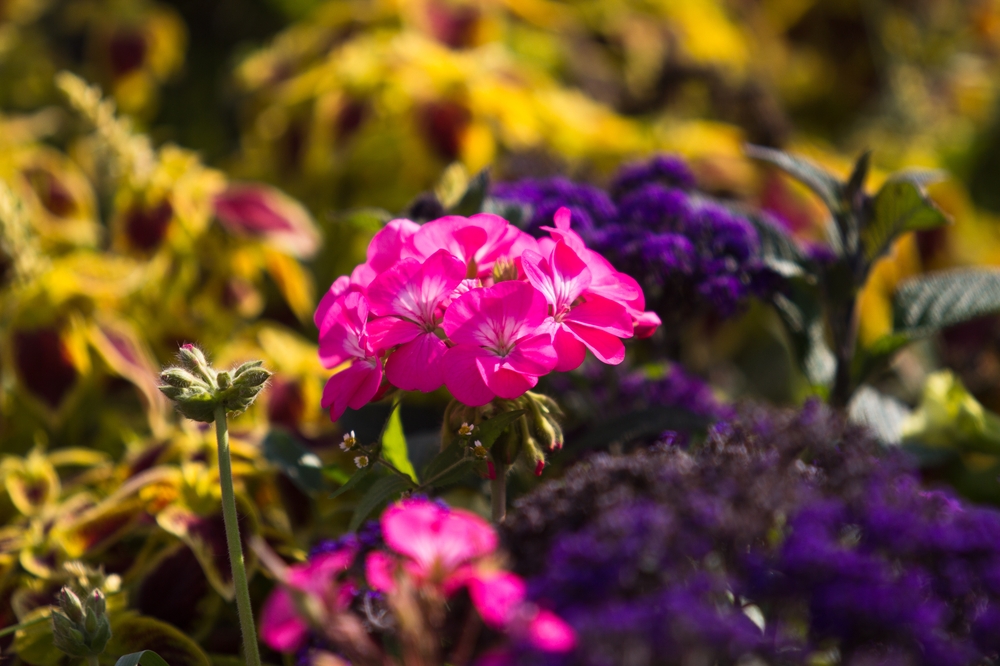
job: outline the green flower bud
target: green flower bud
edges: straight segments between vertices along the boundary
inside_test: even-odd
[[[222,371],[217,374],[217,384],[220,390],[225,390],[231,388],[233,384],[231,375],[226,371]]]
[[[256,368],[260,368],[263,364],[263,360],[256,360],[254,361],[249,361],[244,363],[237,368],[234,373],[234,377],[238,378],[243,374],[249,370]]]
[[[59,594],[59,608],[52,613],[53,629],[53,642],[56,647],[70,656],[86,658],[99,656],[104,650],[111,636],[110,623],[107,616],[105,596],[99,589],[90,590],[84,603],[69,587],[63,587]]]
[[[172,387],[182,388],[189,388],[193,386],[198,386],[206,389],[209,387],[202,380],[183,368],[175,367],[164,369],[160,376],[161,381]]]
[[[243,373],[238,373],[234,381],[235,385],[243,387],[259,387],[264,385],[271,376],[272,373],[265,369],[257,367],[245,370]]]

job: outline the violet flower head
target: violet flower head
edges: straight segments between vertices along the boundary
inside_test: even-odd
[[[822,405],[811,403],[798,413],[746,410],[738,419],[715,428],[697,450],[663,447],[626,456],[597,455],[575,467],[559,482],[547,484],[519,501],[504,526],[505,540],[528,583],[528,598],[546,603],[576,630],[580,648],[557,661],[526,648],[517,654],[516,664],[623,664],[640,655],[646,664],[762,662],[806,665],[835,649],[841,664],[969,665],[996,661],[1000,647],[995,623],[1000,614],[1000,511],[968,505],[947,492],[926,492],[901,455],[884,452],[864,430],[849,426]]]

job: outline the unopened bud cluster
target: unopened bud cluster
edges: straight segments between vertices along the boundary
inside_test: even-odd
[[[160,376],[163,385],[159,386],[159,390],[176,404],[179,411],[186,417],[196,421],[211,423],[215,420],[215,409],[221,404],[227,412],[240,413],[246,410],[265,386],[272,373],[261,367],[264,361],[252,361],[244,363],[232,371],[217,371],[209,365],[202,351],[189,343],[181,347],[179,355],[181,366],[164,369]]]
[[[58,649],[70,656],[85,658],[96,657],[103,652],[111,636],[110,624],[107,615],[105,596],[99,589],[92,589],[81,598],[68,586],[62,588],[58,596],[58,608],[52,613],[53,627],[53,642]]]
[[[454,401],[447,407],[442,432],[442,447],[448,446],[457,437],[478,460],[487,460],[488,467],[492,468],[492,461],[508,467],[519,461],[533,471],[536,475],[540,475],[545,465],[545,452],[561,449],[564,442],[563,432],[558,420],[562,415],[555,401],[547,396],[529,391],[515,400],[495,400],[481,407],[469,407]],[[488,450],[476,437],[478,433],[475,426],[501,413],[524,409],[524,414],[508,426]]]

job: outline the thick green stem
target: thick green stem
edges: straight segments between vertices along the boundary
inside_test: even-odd
[[[496,460],[495,465],[495,477],[490,480],[492,519],[495,524],[499,524],[504,521],[506,514],[506,475],[508,467],[505,463]]]
[[[240,536],[232,472],[226,411],[224,405],[220,404],[215,409],[215,417],[218,447],[218,459],[222,497],[222,507],[238,612],[243,639],[245,663],[249,666],[260,666],[261,663]]]

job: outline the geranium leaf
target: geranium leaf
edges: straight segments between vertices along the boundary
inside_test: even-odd
[[[354,473],[347,482],[330,495],[330,499],[335,498],[355,488],[373,471],[374,464],[369,464],[368,466],[361,469]]]
[[[440,487],[452,483],[469,472],[474,461],[470,458],[466,464],[459,465],[452,471],[442,476],[435,478],[450,467],[459,463],[466,454],[467,448],[461,441],[455,441],[434,457],[425,467],[423,477],[425,483],[431,480],[434,487]]]
[[[948,224],[948,219],[941,210],[929,200],[921,190],[918,184],[911,180],[891,180],[886,182],[873,199],[871,214],[861,231],[861,237],[865,260],[870,263],[886,252],[896,238],[905,232],[932,229]]]
[[[392,475],[382,478],[372,485],[360,501],[351,519],[348,530],[352,532],[357,530],[363,522],[377,507],[412,487],[412,483],[397,475]]]
[[[308,494],[316,493],[324,489],[325,485],[323,481],[322,464],[318,456],[307,449],[288,431],[281,429],[272,429],[267,435],[263,442],[262,451],[265,458],[277,467],[297,486],[304,492]]]
[[[395,408],[391,412],[381,440],[382,449],[381,450],[382,456],[399,470],[415,481],[417,480],[416,472],[410,460],[407,443],[403,429],[399,408]]]
[[[896,333],[905,333],[915,337],[929,335],[943,328],[979,317],[1000,312],[1000,269],[959,269],[913,278],[902,283],[894,295],[894,329]]]

